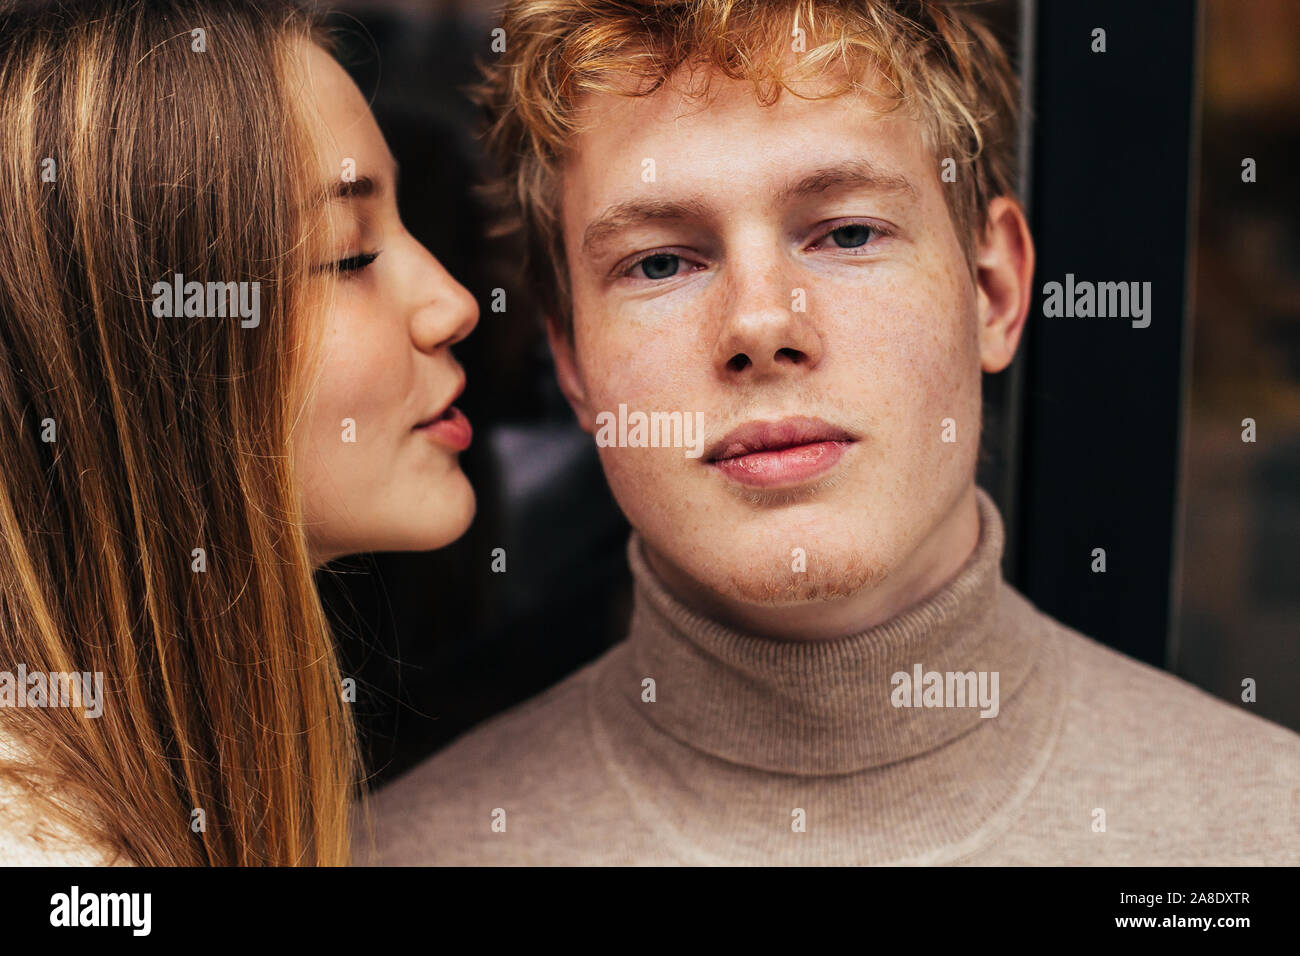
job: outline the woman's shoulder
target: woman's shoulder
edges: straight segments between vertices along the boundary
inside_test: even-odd
[[[0,866],[84,866],[97,867],[113,865],[105,854],[91,848],[82,841],[67,832],[58,833],[49,821],[36,821],[35,826],[27,815],[11,822],[6,808],[0,811]]]
[[[0,773],[0,866],[102,866],[115,865],[109,854],[88,844],[84,837],[54,818],[48,807],[9,774]],[[24,750],[5,730],[0,728],[0,761],[9,762],[23,760]]]

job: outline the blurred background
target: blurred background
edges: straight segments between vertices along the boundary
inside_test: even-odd
[[[1000,506],[1009,531],[1003,571],[1045,613],[1125,653],[1171,671],[1236,705],[1300,731],[1300,394],[1300,194],[1287,164],[1300,145],[1300,4],[1288,0],[1232,0],[1060,3],[992,0],[977,5],[1013,54],[1025,85],[1022,188],[1039,256],[1035,290],[1072,272],[1081,281],[1152,281],[1152,324],[1141,330],[1122,320],[1044,318],[1037,296],[1016,362],[1000,376],[986,376],[984,450],[978,479]],[[541,324],[512,242],[486,239],[488,219],[473,187],[491,172],[478,145],[482,119],[464,92],[489,50],[500,2],[350,2],[336,4],[345,65],[367,96],[403,172],[400,208],[407,226],[480,301],[480,328],[456,351],[470,378],[462,406],[477,432],[462,464],[479,496],[478,518],[461,542],[436,553],[371,555],[335,561],[317,579],[360,691],[356,709],[374,785],[379,786],[479,723],[552,685],[621,639],[631,608],[624,552],[628,527],[609,494],[591,440],[578,430],[555,384]],[[1092,550],[1106,549],[1107,573],[1092,573]],[[506,549],[507,573],[490,570],[495,548]],[[1258,683],[1255,703],[1240,699],[1247,677]],[[493,289],[505,289],[506,311],[491,311]],[[1256,181],[1242,182],[1245,158],[1255,159]],[[1255,421],[1256,441],[1241,441],[1246,418]],[[1097,28],[1106,30],[1106,52],[1093,52]]]
[[[1300,431],[1300,188],[1293,168],[1300,153],[1300,4],[1286,0],[1211,0],[1204,8],[1196,153],[1198,172],[1193,200],[1198,208],[1192,258],[1191,350],[1178,507],[1182,525],[1175,596],[1176,626],[1170,634],[1169,665],[1176,673],[1218,695],[1239,701],[1242,676],[1254,676],[1262,689],[1257,712],[1300,731]],[[1257,161],[1257,182],[1242,182],[1241,163],[1247,157]],[[1244,418],[1254,418],[1258,431],[1256,444],[1241,441]]]

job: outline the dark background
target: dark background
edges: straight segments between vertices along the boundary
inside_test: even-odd
[[[1017,359],[1005,373],[985,378],[984,454],[978,479],[997,501],[1007,524],[1006,577],[1047,614],[1129,655],[1171,670],[1242,707],[1300,730],[1300,573],[1293,558],[1300,539],[1300,198],[1286,169],[1300,129],[1300,5],[1286,0],[1048,3],[993,0],[982,8],[1016,59],[1026,85],[1022,188],[1038,251],[1035,301]],[[481,325],[457,351],[470,383],[461,404],[476,427],[475,445],[461,459],[479,498],[479,514],[465,538],[438,553],[360,556],[335,562],[317,578],[360,693],[356,708],[375,784],[391,778],[481,721],[541,691],[621,639],[631,603],[624,549],[628,528],[607,490],[593,445],[576,426],[554,382],[540,321],[511,243],[485,240],[487,219],[472,186],[489,173],[477,139],[481,119],[463,92],[489,48],[497,3],[346,3],[344,63],[367,95],[403,171],[401,212],[408,227],[480,301]],[[1151,327],[1135,330],[1126,319],[1043,318],[1041,288],[1070,272],[1079,280],[1152,282]],[[1260,685],[1258,703],[1240,702],[1241,681],[1250,676]],[[1256,418],[1259,441],[1242,443],[1240,419]],[[1257,159],[1259,181],[1241,182],[1241,159]],[[1092,573],[1092,550],[1106,549],[1107,573]],[[506,549],[507,572],[491,573],[494,548]],[[1091,52],[1094,28],[1106,30],[1106,53]],[[506,289],[507,311],[490,311],[495,288]]]

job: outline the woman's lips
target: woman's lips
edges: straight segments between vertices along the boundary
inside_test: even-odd
[[[810,480],[831,469],[839,461],[850,441],[820,441],[772,450],[760,451],[715,461],[711,464],[729,478],[743,484],[759,487],[772,487],[791,485]]]
[[[458,452],[466,450],[472,442],[472,426],[468,419],[459,409],[452,405],[438,417],[426,424],[417,427],[413,430],[425,435],[434,441]]]

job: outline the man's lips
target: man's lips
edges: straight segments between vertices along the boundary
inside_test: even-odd
[[[743,484],[759,487],[792,486],[812,479],[830,470],[839,460],[848,446],[856,440],[851,434],[820,419],[803,417],[793,417],[774,422],[750,422],[728,433],[707,450],[705,461],[728,478]]]

